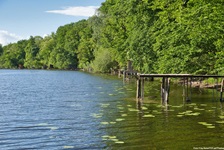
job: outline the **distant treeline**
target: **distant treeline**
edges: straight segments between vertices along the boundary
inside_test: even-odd
[[[112,69],[124,68],[128,60],[132,60],[134,69],[144,73],[182,73],[205,74],[224,74],[224,0],[129,0],[106,0],[97,11],[95,15],[86,20],[82,20],[78,22],[59,27],[57,31],[49,36],[43,38],[38,36],[34,37],[31,36],[29,40],[23,40],[4,46],[0,46],[0,68],[47,68],[62,69],[91,68],[96,72],[108,72]]]

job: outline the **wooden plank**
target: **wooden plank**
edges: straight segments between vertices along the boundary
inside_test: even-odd
[[[172,78],[179,77],[191,77],[192,78],[197,77],[208,78],[212,77],[213,78],[224,78],[224,76],[220,75],[199,75],[185,74],[138,74],[139,77],[174,77]]]

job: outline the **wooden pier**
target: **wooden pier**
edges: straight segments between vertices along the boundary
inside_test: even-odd
[[[221,84],[220,95],[220,101],[223,102],[224,102],[223,96],[224,86],[224,76],[218,75],[201,75],[183,74],[142,74],[138,73],[137,76],[137,87],[136,98],[138,103],[142,103],[142,102],[144,98],[144,83],[146,78],[162,78],[161,89],[161,96],[162,104],[167,104],[169,101],[170,82],[170,78],[182,78],[183,80],[183,85],[184,87],[183,94],[186,98],[186,101],[188,102],[192,101],[191,100],[189,96],[189,91],[191,97],[192,80],[196,78],[214,78],[218,80],[220,78],[222,78]],[[190,88],[190,92],[189,90]]]

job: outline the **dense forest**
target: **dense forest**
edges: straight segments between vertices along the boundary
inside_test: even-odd
[[[97,11],[95,15],[86,20],[82,20],[78,22],[59,27],[55,33],[43,38],[38,36],[34,37],[31,36],[28,40],[23,40],[3,46],[0,45],[0,68],[7,68],[62,69],[90,68],[96,72],[108,72],[112,69],[124,68],[128,60],[132,60],[134,69],[143,73],[181,73],[204,74],[224,74],[224,0],[123,0],[106,0]]]

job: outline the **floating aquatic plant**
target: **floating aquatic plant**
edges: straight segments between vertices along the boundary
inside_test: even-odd
[[[109,135],[103,135],[105,136],[100,136],[103,138],[109,138]]]
[[[151,118],[149,117],[153,118],[155,117],[155,116],[151,114],[148,114],[143,116],[145,118]]]
[[[123,114],[120,116],[124,117],[129,116],[127,114]]]
[[[140,110],[132,108],[131,108],[127,109],[132,112],[138,112]]]
[[[215,128],[215,126],[207,126],[207,128],[211,128],[209,129]]]
[[[102,125],[108,125],[110,123],[108,122],[101,122]]]
[[[107,141],[112,141],[116,143],[117,144],[124,144],[124,142],[123,141],[119,141],[119,138],[118,140],[116,136],[103,135],[105,136],[102,136],[102,140]]]
[[[211,129],[216,127],[212,124],[210,124],[206,122],[197,122],[200,124],[206,126],[206,127]]]
[[[143,106],[142,109],[143,110],[148,110],[148,108]]]
[[[186,104],[189,106],[196,106],[198,104],[194,103],[190,103],[192,104]]]
[[[185,116],[197,116],[201,114],[199,112],[193,112],[194,111],[189,110],[185,112],[180,112],[180,113],[179,112],[177,116],[180,117],[181,115],[183,116],[184,114]],[[178,116],[179,114],[180,116]]]
[[[194,107],[194,110],[201,110],[201,111],[206,109],[197,108],[199,107]]]
[[[62,148],[67,149],[73,149],[75,147],[73,146],[65,146]]]
[[[123,107],[117,107],[117,108],[122,110],[123,109],[125,108]]]
[[[216,123],[223,124],[224,124],[224,120],[220,121],[216,121]]]
[[[119,144],[124,144],[124,142],[122,141],[117,141],[114,143]]]
[[[198,122],[198,124],[204,125],[208,123],[206,122]]]
[[[224,116],[219,116],[220,119],[224,119]]]
[[[94,118],[101,118],[103,114],[102,113],[96,114],[95,113],[90,115]]]
[[[116,119],[117,122],[124,121],[126,119],[120,118]]]

